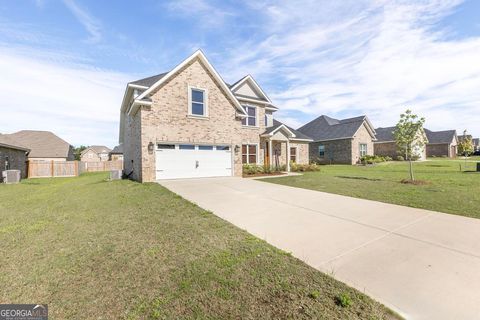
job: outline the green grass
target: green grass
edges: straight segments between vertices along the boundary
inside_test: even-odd
[[[292,256],[269,245],[174,194],[157,184],[141,184],[128,181],[106,181],[106,174],[86,174],[78,178],[65,178],[26,180],[18,185],[0,185],[0,302],[5,303],[48,303],[51,319],[259,319],[302,318],[331,319],[397,319],[388,309],[361,293],[308,266]],[[348,305],[339,303],[339,297],[349,297]]]
[[[480,218],[480,172],[472,172],[475,168],[475,158],[468,160],[466,167],[464,160],[446,160],[437,158],[427,161],[414,163],[414,171],[416,179],[427,181],[425,185],[402,184],[400,180],[409,178],[408,167],[408,162],[394,162],[382,163],[372,166],[327,165],[321,167],[321,172],[308,172],[301,176],[294,176],[266,179],[264,181],[303,188],[367,199],[432,210],[471,217]]]

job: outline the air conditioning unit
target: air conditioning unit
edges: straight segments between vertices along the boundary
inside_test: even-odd
[[[21,174],[20,170],[6,170],[2,172],[3,182],[3,183],[10,184],[20,183]]]
[[[118,180],[122,179],[122,170],[111,170],[110,173],[110,180]]]

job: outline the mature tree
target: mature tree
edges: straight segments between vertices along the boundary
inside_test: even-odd
[[[79,157],[81,157],[81,153],[88,147],[82,145],[78,147],[75,147],[74,150],[74,159],[78,161],[82,158]]]
[[[424,137],[421,133],[425,121],[424,117],[420,118],[416,115],[412,113],[412,111],[407,109],[404,113],[400,115],[400,119],[393,133],[398,147],[400,148],[405,155],[405,159],[409,161],[410,179],[414,182],[413,161],[413,157],[417,155],[417,150],[422,149],[425,145],[426,142]]]

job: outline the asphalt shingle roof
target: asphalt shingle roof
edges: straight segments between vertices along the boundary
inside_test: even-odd
[[[0,134],[0,146],[6,147],[11,149],[15,149],[28,151],[30,149],[28,148],[9,136],[4,134]]]
[[[48,131],[24,130],[7,135],[10,138],[31,150],[29,154],[29,158],[68,158],[70,149],[70,144],[54,134]]]
[[[443,143],[450,144],[456,136],[456,130],[433,131],[426,129],[424,129],[425,132],[429,142],[427,143],[434,144],[438,144]]]
[[[116,146],[115,146],[111,152],[109,153],[112,154],[123,154],[123,144],[121,144]]]
[[[298,129],[296,130],[310,137],[315,141],[320,141],[347,138],[352,138],[354,135],[363,124],[366,119],[366,116],[359,116],[357,117],[339,120],[323,115],[306,124]]]
[[[152,76],[134,81],[130,82],[130,84],[132,84],[146,87],[150,87],[165,76],[166,74],[167,76],[168,72],[164,72],[166,73],[163,73]]]
[[[377,128],[375,129],[377,142],[386,142],[395,141],[395,139],[393,133],[396,128],[394,125],[393,127]]]
[[[279,127],[283,125],[289,129],[295,136],[296,139],[311,139],[310,137],[297,130],[294,129],[275,119],[273,119],[273,126],[267,128],[266,131],[262,134],[268,134],[272,132],[278,128]]]

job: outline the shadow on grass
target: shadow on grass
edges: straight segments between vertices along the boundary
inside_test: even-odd
[[[428,167],[450,167],[449,165],[433,164],[428,164],[424,166]]]
[[[382,179],[372,178],[363,177],[347,176],[336,176],[334,177],[345,179],[361,180],[374,181],[382,181]]]

